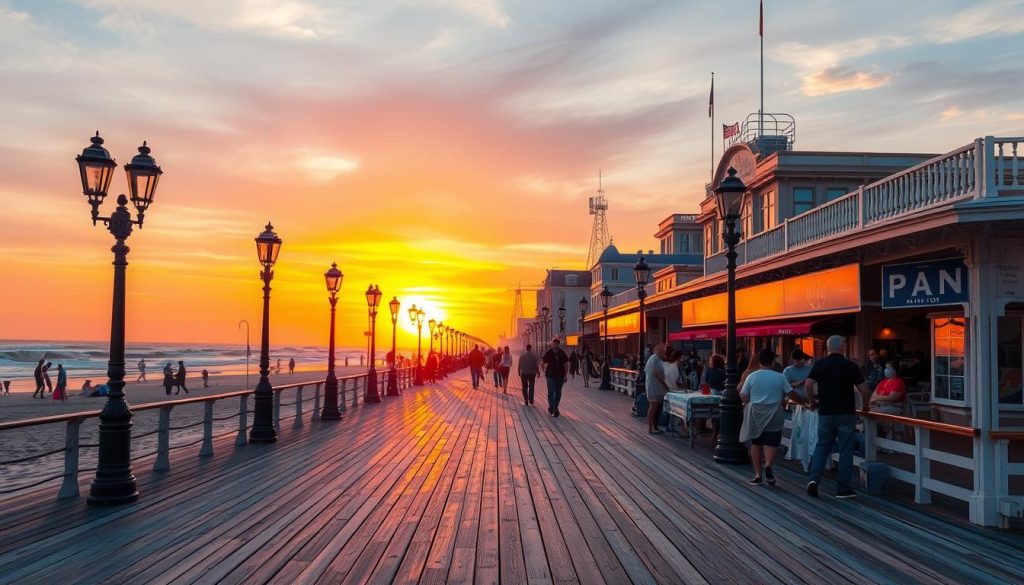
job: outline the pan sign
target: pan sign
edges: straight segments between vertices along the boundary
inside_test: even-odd
[[[882,271],[882,308],[899,308],[950,305],[968,302],[968,269],[961,258],[883,266]]]

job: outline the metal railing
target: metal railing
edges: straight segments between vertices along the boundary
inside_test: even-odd
[[[214,455],[214,440],[234,434],[236,447],[247,444],[248,419],[253,412],[247,401],[255,390],[249,389],[212,395],[141,404],[131,407],[134,414],[157,410],[158,417],[156,428],[132,436],[133,449],[154,442],[146,438],[155,436],[155,448],[132,457],[133,462],[153,457],[153,471],[165,472],[171,469],[170,452],[200,444],[198,456],[204,458]],[[96,467],[82,468],[80,462],[82,449],[98,449],[98,443],[81,443],[81,426],[86,420],[99,419],[100,409],[67,414],[0,423],[0,445],[4,433],[44,425],[65,424],[65,446],[0,462],[0,470],[20,465],[37,465],[42,459],[64,453],[63,472],[32,478],[17,486],[0,488],[0,496],[22,492],[59,479],[62,483],[57,495],[58,499],[80,497],[79,475],[93,471]],[[305,415],[310,414],[309,423],[320,421],[323,379],[273,387],[272,422],[279,433],[282,421],[293,420],[292,428],[303,428]],[[343,413],[364,401],[368,373],[338,377],[339,408]],[[203,410],[202,419],[172,427],[171,417],[173,409],[202,403]],[[401,390],[413,385],[415,367],[398,368],[397,384]],[[216,403],[238,398],[238,411],[216,417],[215,409]],[[185,442],[171,445],[172,431],[185,431],[202,426],[201,437],[187,436]],[[383,398],[386,393],[388,370],[378,370],[378,388]],[[238,428],[217,427],[216,423],[236,419]],[[282,403],[282,393],[295,390],[294,401]],[[306,386],[314,389],[310,408],[304,407],[311,402],[303,397]],[[294,413],[282,417],[282,408],[294,407]]]
[[[737,264],[741,265],[777,256],[822,241],[886,223],[894,219],[925,211],[947,207],[964,200],[1024,195],[1024,137],[988,137],[977,139],[972,143],[879,180],[799,215],[785,220],[779,225],[746,239],[737,246]],[[726,270],[725,252],[721,251],[705,258],[705,275],[714,274]]]
[[[611,384],[614,390],[632,396],[635,394],[635,389],[636,379],[638,372],[634,370],[622,368],[616,368],[612,367],[610,371]]]

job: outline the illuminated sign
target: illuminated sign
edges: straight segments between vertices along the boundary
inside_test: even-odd
[[[954,305],[967,302],[969,298],[968,287],[968,269],[961,258],[882,266],[882,308],[900,308],[926,306]]]
[[[639,313],[631,313],[608,318],[608,329],[607,336],[620,335],[634,333],[639,333]],[[603,337],[606,333],[604,319],[600,322],[600,333]]]
[[[740,289],[736,293],[736,312],[737,322],[860,311],[860,268],[857,263],[840,267]],[[727,317],[727,297],[724,293],[682,302],[682,322],[685,327],[725,324]]]

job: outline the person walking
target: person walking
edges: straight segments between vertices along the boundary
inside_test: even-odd
[[[40,359],[33,373],[36,384],[36,388],[33,395],[33,398],[43,398],[45,395],[45,383],[43,377],[43,368],[45,363],[45,359]]]
[[[139,375],[137,378],[136,382],[142,381],[143,382],[147,381],[146,378],[146,363],[144,357],[137,363],[137,367],[139,371]]]
[[[811,356],[803,352],[801,348],[797,347],[791,352],[790,365],[785,368],[783,373],[794,392],[799,395],[792,413],[792,427],[790,445],[786,452],[786,459],[801,461],[805,472],[809,472],[815,446],[817,442],[817,413],[808,409],[806,400],[805,383],[807,377],[811,370],[809,363]]]
[[[431,383],[436,383],[438,363],[436,352],[430,351],[426,361],[426,374],[427,380]]]
[[[502,386],[503,394],[507,394],[507,390],[512,363],[513,361],[509,346],[505,346],[501,356],[500,367],[500,374],[502,381]]]
[[[552,340],[550,348],[546,351],[541,361],[544,368],[548,392],[549,414],[555,417],[560,417],[559,406],[562,392],[562,388],[568,377],[567,366],[569,358],[560,346],[560,341],[557,337]]]
[[[472,386],[474,389],[478,389],[483,376],[483,369],[485,362],[485,357],[478,344],[475,344],[469,354],[468,359],[471,375]]]
[[[174,384],[174,373],[172,367],[171,362],[167,362],[162,371],[163,373],[163,385],[165,388],[166,395],[171,395],[171,388]]]
[[[844,356],[845,343],[842,337],[834,335],[828,338],[826,344],[828,355],[814,364],[804,384],[810,409],[818,411],[818,438],[813,457],[807,487],[807,495],[818,497],[818,486],[827,461],[835,448],[839,453],[839,465],[836,479],[837,485],[836,498],[851,498],[857,496],[851,487],[853,468],[853,454],[856,417],[855,388],[862,394],[864,412],[869,407],[870,391],[859,367]]]
[[[492,372],[493,381],[495,388],[502,386],[501,373],[502,352],[500,346],[492,355],[490,365]]]
[[[53,395],[53,399],[56,400],[67,401],[67,373],[62,364],[58,364],[58,369],[56,389]]]
[[[532,350],[532,344],[527,344],[524,352],[519,357],[517,366],[517,370],[522,382],[522,389],[524,406],[534,404],[535,383],[540,371],[537,355]]]
[[[575,348],[570,352],[569,372],[570,378],[574,379],[578,372],[579,371],[580,357]]]
[[[203,386],[204,388],[208,388],[209,386],[208,382],[209,378],[209,373],[207,369],[203,368],[201,371],[201,377],[203,381]]]
[[[49,370],[52,366],[52,362],[48,361],[42,368],[42,374],[45,385],[49,394],[53,394],[53,386],[52,381],[48,373]]]
[[[743,422],[741,426],[739,438],[741,442],[750,441],[750,454],[754,472],[754,476],[748,483],[755,485],[769,484],[774,485],[776,481],[773,466],[778,448],[780,444],[785,420],[784,403],[786,396],[799,397],[782,373],[774,371],[774,367],[776,355],[771,348],[764,348],[758,353],[757,360],[759,369],[749,374],[740,389],[740,397],[745,406]]]
[[[174,378],[174,382],[178,389],[174,394],[179,394],[181,390],[184,390],[187,395],[189,392],[185,383],[186,375],[186,369],[184,365],[183,361],[179,360],[178,364],[179,366]]]
[[[647,416],[648,434],[663,434],[657,424],[662,402],[668,390],[665,373],[665,343],[658,343],[654,347],[651,355],[644,364],[645,384],[645,390],[648,403]]]
[[[590,353],[589,348],[585,345],[583,345],[581,350],[580,359],[580,372],[583,379],[584,387],[590,387],[590,370],[592,357]]]
[[[296,365],[295,359],[293,357],[289,360],[288,364],[289,374],[294,374],[295,369]]]

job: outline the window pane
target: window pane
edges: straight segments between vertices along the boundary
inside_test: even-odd
[[[944,399],[949,399],[948,384],[948,378],[945,376],[939,376],[937,375],[935,379],[935,388],[933,394],[933,398]]]
[[[794,188],[793,193],[793,199],[795,203],[808,203],[813,205],[814,199],[814,190],[810,188]]]
[[[829,188],[826,192],[826,200],[830,201],[839,198],[843,196],[849,192],[846,188]]]
[[[808,211],[812,209],[814,205],[802,203],[794,203],[794,215],[799,215]]]
[[[1024,352],[1022,345],[1022,333],[1021,318],[1017,316],[998,317],[998,370],[999,374],[998,387],[999,402],[1003,404],[1024,404],[1024,380],[1022,380],[1022,356]]]

